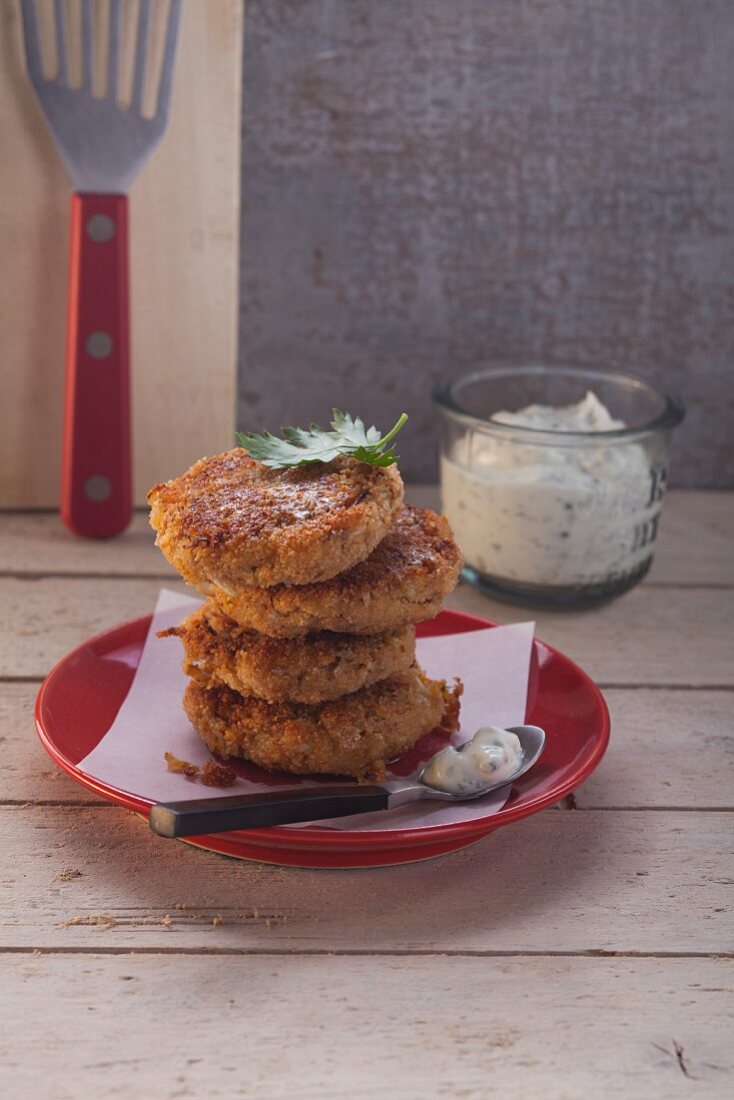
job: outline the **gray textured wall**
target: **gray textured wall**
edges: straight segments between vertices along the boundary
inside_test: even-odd
[[[720,0],[248,0],[245,57],[239,422],[252,428],[324,419],[334,403],[387,425],[404,407],[413,417],[400,446],[405,477],[432,480],[436,469],[435,423],[427,393],[442,372],[460,373],[483,359],[572,361],[630,369],[681,391],[690,411],[678,437],[673,472],[678,485],[734,485],[734,60],[734,1]]]

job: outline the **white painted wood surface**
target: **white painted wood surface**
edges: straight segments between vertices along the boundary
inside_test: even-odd
[[[621,689],[610,689],[605,693],[610,709],[614,734],[603,765],[574,796],[579,807],[587,809],[624,809],[628,807],[650,809],[734,809],[734,737],[732,733],[732,692],[726,691],[655,689]],[[60,771],[49,759],[39,744],[28,740],[37,683],[4,683],[0,692],[0,742],[3,764],[0,770],[0,804],[90,802],[99,800]]]
[[[732,1093],[734,782],[730,762],[734,735],[734,595],[729,548],[734,531],[734,498],[725,494],[670,494],[656,568],[644,586],[606,607],[581,613],[536,613],[538,634],[577,659],[605,684],[613,722],[612,746],[600,768],[572,798],[453,856],[401,868],[347,872],[298,871],[235,861],[154,837],[139,817],[99,801],[56,770],[33,736],[32,707],[40,676],[70,647],[126,618],[147,612],[167,572],[140,515],[127,538],[99,546],[68,538],[52,515],[0,515],[0,836],[0,1064],[4,1092],[42,1097],[345,1097],[547,1098],[729,1097]],[[490,617],[518,620],[528,614],[461,589],[453,603]]]
[[[368,873],[359,870],[330,873],[268,867],[221,859],[183,844],[162,845],[139,816],[114,808],[14,806],[0,809],[0,829],[6,838],[0,856],[0,873],[6,896],[0,898],[0,929],[5,945],[14,948],[97,948],[101,940],[117,950],[141,948],[377,952],[590,952],[720,954],[734,950],[730,895],[732,814],[724,812],[592,811],[551,810],[504,830],[438,864],[430,861]],[[109,930],[84,922],[111,917]]]
[[[154,536],[143,511],[135,515],[128,531],[118,538],[102,542],[77,540],[60,522],[55,512],[33,513],[7,511],[0,513],[0,572],[113,575],[145,575],[168,577],[175,575],[154,545]],[[666,495],[660,533],[653,568],[645,584],[710,585],[734,586],[734,498],[728,493],[673,491]],[[434,486],[408,486],[407,499],[420,506],[439,507],[439,494]],[[691,560],[690,541],[693,536],[696,540],[696,556]]]
[[[599,612],[573,613],[529,610],[506,605],[482,596],[465,583],[446,600],[446,606],[507,622],[537,619],[537,637],[564,650],[603,685],[622,683],[709,687],[727,684],[732,669],[731,624],[734,619],[734,588],[678,588],[642,586]],[[0,598],[7,630],[0,642],[0,675],[41,677],[70,649],[109,626],[151,612],[161,585],[184,591],[183,583],[159,578],[79,577],[28,578],[0,576]]]
[[[726,1019],[733,966],[731,960],[685,959],[367,957],[104,955],[41,955],[37,957],[5,955],[0,983],[14,991],[15,1012],[0,1031],[0,1059],[5,1063],[8,1094],[75,1100],[90,1097],[194,1097],[335,1100],[373,1097],[540,1100],[602,1100],[619,1096],[660,1100],[726,1097],[733,1062]],[[37,1027],[40,1005],[44,1006],[42,1030]]]

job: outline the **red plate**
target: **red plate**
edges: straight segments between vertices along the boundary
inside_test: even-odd
[[[460,849],[503,826],[551,805],[575,789],[598,766],[609,740],[609,713],[600,691],[583,671],[560,652],[535,639],[531,666],[526,722],[540,726],[547,731],[547,746],[539,763],[515,784],[503,809],[486,817],[459,823],[385,831],[332,830],[321,827],[267,828],[190,838],[185,842],[233,856],[291,866],[322,867],[361,867],[395,865],[423,859]],[[67,655],[46,678],[38,695],[35,712],[37,729],[44,748],[62,769],[85,786],[116,803],[147,816],[152,802],[131,792],[119,790],[80,772],[76,765],[97,745],[112,723],[132,683],[152,618],[148,615],[98,635]],[[443,611],[435,620],[417,626],[419,636],[468,632],[498,624],[455,611]]]

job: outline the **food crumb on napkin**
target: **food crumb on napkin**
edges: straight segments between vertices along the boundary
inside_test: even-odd
[[[231,787],[237,780],[237,773],[230,767],[211,760],[201,765],[196,765],[188,761],[179,759],[172,752],[165,752],[164,757],[169,771],[174,773],[183,774],[192,779],[197,780],[207,786],[214,787]]]

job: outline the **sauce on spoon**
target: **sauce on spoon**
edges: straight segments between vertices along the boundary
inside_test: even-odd
[[[476,793],[491,785],[495,785],[512,776],[523,763],[523,750],[518,735],[495,726],[487,726],[478,730],[473,739],[459,748],[448,747],[432,758],[421,776],[421,782],[434,789],[457,795],[468,795]]]

